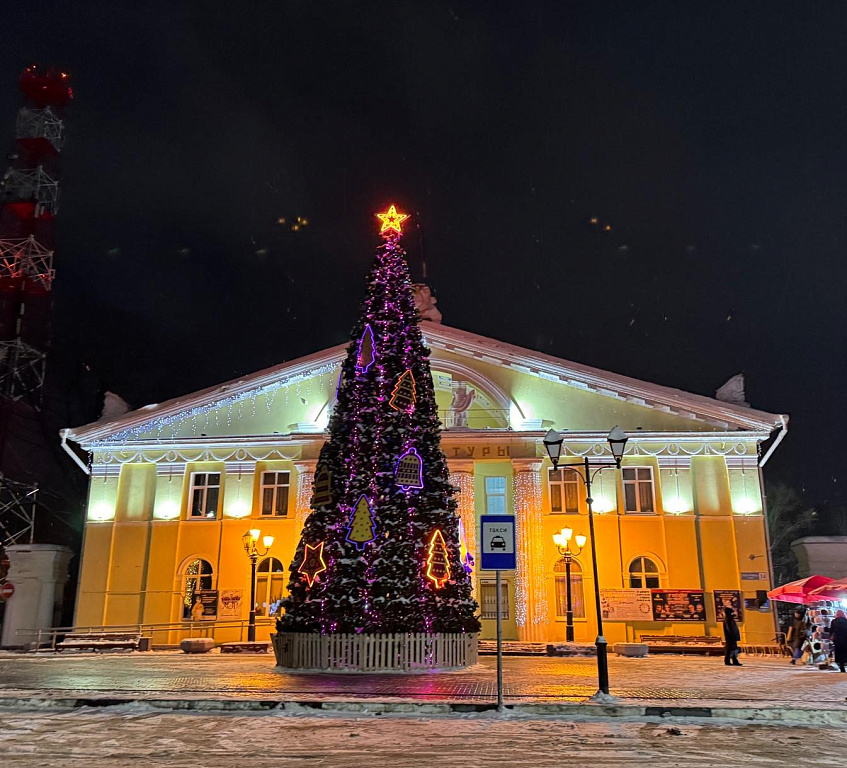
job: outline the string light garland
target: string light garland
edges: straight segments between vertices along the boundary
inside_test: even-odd
[[[517,562],[515,596],[516,623],[520,627],[530,626],[530,633],[536,625],[549,623],[545,575],[542,512],[541,475],[539,468],[529,469],[519,468],[514,480],[514,487],[517,542]]]
[[[474,477],[472,473],[467,471],[456,471],[449,474],[449,482],[453,487],[458,489],[457,497],[458,513],[464,534],[465,548],[472,562],[476,555],[476,522]]]

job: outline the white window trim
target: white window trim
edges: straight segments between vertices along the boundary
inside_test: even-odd
[[[566,470],[560,465],[557,471],[561,472],[561,480],[552,480],[552,471],[556,471],[552,467],[548,468],[548,493],[550,501],[550,513],[554,515],[571,515],[580,514],[581,510],[581,505],[579,491],[580,480],[575,471],[571,470]],[[576,485],[577,506],[575,511],[570,512],[565,508],[557,511],[553,509],[552,492],[552,487],[555,485],[561,487],[561,496],[563,508],[566,506],[566,496],[564,487],[565,483],[572,483]]]
[[[499,608],[501,615],[501,621],[508,621],[510,616],[511,610],[508,582],[504,578],[501,582],[501,587],[500,604]],[[480,600],[480,619],[486,621],[496,621],[496,615],[489,617],[483,617],[482,612],[483,609],[482,596],[483,587],[493,587],[496,593],[496,581],[489,579],[482,579],[479,584]],[[504,607],[507,615],[502,616]]]
[[[485,500],[485,513],[490,514],[509,515],[508,504],[508,477],[501,475],[488,475],[484,477],[483,485],[483,489]],[[492,478],[503,479],[503,492],[489,493],[487,487],[487,481]],[[503,498],[503,513],[489,511],[489,498]]]
[[[650,589],[654,588],[661,589],[665,588],[666,584],[666,573],[663,569],[663,562],[655,556],[650,554],[645,554],[641,555],[636,555],[630,558],[627,570],[623,575],[623,582],[627,588],[644,589]],[[637,574],[631,572],[632,565],[636,560],[644,558],[649,559],[656,565],[658,572],[647,574],[644,570]],[[630,587],[630,577],[633,575],[640,576],[645,584],[641,587]],[[649,574],[650,577],[657,577],[659,581],[659,587],[646,587],[646,578]]]
[[[191,472],[190,479],[190,484],[186,514],[187,519],[194,520],[207,520],[218,519],[221,506],[222,487],[222,473],[218,471],[210,471],[198,470]],[[193,509],[194,491],[202,488],[204,492],[202,506],[205,507],[209,488],[218,488],[218,500],[215,511],[215,517],[209,517],[205,515],[197,515],[193,514]],[[203,485],[198,485],[195,478],[199,475],[206,475],[207,477],[212,474],[218,475],[218,480],[217,485],[211,485],[207,482]]]
[[[622,499],[624,514],[635,515],[657,515],[656,486],[656,478],[652,466],[648,465],[626,465],[621,468],[621,479],[623,495]],[[631,470],[636,470],[647,469],[650,473],[650,482],[652,503],[653,511],[631,510],[627,510],[626,493],[626,485],[636,485],[636,503],[640,508],[640,495],[638,486],[645,481],[636,480],[632,481],[628,481],[624,479],[623,470]]]
[[[291,495],[291,473],[286,470],[265,470],[261,472],[260,481],[259,517],[266,518],[287,518]],[[281,487],[287,488],[285,510],[284,514],[276,514],[276,506],[278,491]],[[270,514],[264,513],[264,493],[266,489],[272,487],[274,490]],[[279,473],[284,473],[288,475],[288,483],[280,483],[275,480],[273,484],[266,484],[265,479],[267,475],[273,474],[275,479]]]

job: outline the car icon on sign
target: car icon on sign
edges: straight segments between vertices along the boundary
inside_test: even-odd
[[[499,549],[505,551],[506,549],[506,542],[504,538],[500,536],[496,536],[491,539],[490,546],[491,550]]]

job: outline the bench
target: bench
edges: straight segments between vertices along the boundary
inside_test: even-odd
[[[255,641],[249,642],[230,642],[221,644],[220,649],[221,653],[269,653],[270,642]]]
[[[723,654],[723,640],[718,636],[689,636],[667,635],[652,635],[642,634],[639,641],[648,645],[650,653],[696,654],[700,655],[715,656]]]
[[[138,650],[142,639],[140,634],[136,633],[116,632],[112,633],[104,632],[94,632],[90,633],[67,633],[62,640],[56,643],[56,650],[60,651],[69,649],[76,650],[91,650],[95,652],[103,650]]]

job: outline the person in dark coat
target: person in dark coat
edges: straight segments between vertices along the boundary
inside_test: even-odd
[[[724,609],[725,617],[723,623],[723,628],[725,640],[725,648],[724,663],[727,665],[742,666],[738,660],[739,651],[738,644],[741,638],[739,628],[735,620],[733,608],[727,607]]]
[[[808,636],[807,627],[803,612],[799,609],[794,611],[792,623],[789,629],[786,641],[787,645],[792,649],[792,658],[790,662],[792,665],[796,664],[797,659],[802,657],[803,651],[803,646]]]
[[[847,617],[844,610],[838,610],[830,625],[830,640],[833,645],[835,662],[843,674],[846,671],[847,661]]]

